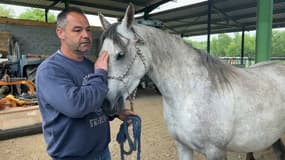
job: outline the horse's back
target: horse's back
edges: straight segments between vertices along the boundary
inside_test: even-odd
[[[254,151],[268,147],[279,138],[285,131],[285,91],[285,63],[277,61],[269,61],[260,63],[248,68],[241,70],[238,84],[236,85],[235,96],[244,98],[238,100],[235,106],[236,110],[235,132],[232,140],[229,144],[229,148],[232,150],[245,151]],[[257,150],[250,150],[255,149]]]
[[[267,83],[272,83],[272,85],[276,86],[283,91],[285,95],[285,62],[281,61],[267,61],[265,62],[258,63],[248,68],[247,70],[252,73],[255,72],[255,74],[261,77],[261,80],[264,79],[268,81]]]
[[[281,61],[264,61],[266,62],[261,62],[256,64],[249,67],[248,66],[248,70],[255,70],[263,72],[263,71],[267,72],[268,71],[273,71],[273,72],[277,71],[279,73],[285,73],[285,62]]]

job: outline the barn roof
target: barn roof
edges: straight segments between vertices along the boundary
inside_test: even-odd
[[[170,2],[172,0],[132,0],[132,2],[135,6],[137,13],[144,13],[144,16],[138,18],[145,18],[158,21],[162,23],[162,27],[168,31],[186,36],[204,35],[207,34],[208,14],[208,1],[198,3],[155,13],[151,13],[154,9],[163,4]],[[257,0],[212,0],[211,17],[211,33],[222,33],[242,31],[243,27],[246,30],[256,30]],[[126,8],[131,0],[66,0],[69,1],[69,6],[75,6],[79,7],[87,13],[90,14],[96,15],[100,12],[109,17],[121,18],[124,14]],[[58,10],[62,10],[65,6],[62,0],[0,0],[0,3],[10,4],[40,8]],[[274,0],[273,11],[273,28],[285,27],[285,0]]]

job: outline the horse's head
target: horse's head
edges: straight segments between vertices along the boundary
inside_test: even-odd
[[[133,92],[138,85],[141,79],[146,73],[148,68],[146,58],[138,47],[142,45],[143,41],[133,28],[134,14],[134,7],[131,3],[127,9],[124,17],[121,23],[110,24],[104,17],[101,13],[99,15],[104,31],[101,38],[101,50],[105,50],[109,52],[109,60],[108,83],[109,91],[107,97],[109,104],[107,110],[112,114],[118,113],[123,107],[124,102],[127,97]]]

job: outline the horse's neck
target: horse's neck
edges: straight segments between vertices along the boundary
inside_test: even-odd
[[[176,94],[180,91],[185,90],[191,90],[192,93],[198,90],[199,93],[208,92],[207,89],[213,89],[219,92],[225,88],[229,86],[229,79],[232,79],[236,71],[237,70],[228,65],[224,64],[219,60],[212,57],[207,54],[201,53],[196,50],[185,43],[181,38],[150,27],[139,27],[138,30],[143,37],[145,41],[145,53],[147,57],[151,67],[147,74],[153,81],[162,93],[162,94],[172,96]],[[185,93],[187,92],[179,92],[181,93]]]
[[[161,92],[165,92],[170,93],[174,88],[177,89],[182,88],[189,84],[192,78],[196,78],[190,75],[197,73],[202,73],[198,70],[202,70],[204,68],[198,67],[198,62],[200,57],[196,50],[190,47],[183,41],[181,37],[165,33],[159,30],[146,27],[140,27],[139,31],[145,40],[146,46],[150,55],[146,55],[150,60],[151,69],[148,73],[148,75],[154,82],[160,90]]]

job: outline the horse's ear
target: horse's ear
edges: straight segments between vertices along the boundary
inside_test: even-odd
[[[133,4],[131,3],[130,3],[125,13],[124,17],[122,21],[123,26],[124,26],[128,29],[130,28],[134,20],[135,8]]]
[[[111,23],[109,23],[107,19],[106,19],[102,13],[98,13],[100,21],[101,21],[102,26],[104,30],[108,29],[111,25]]]

